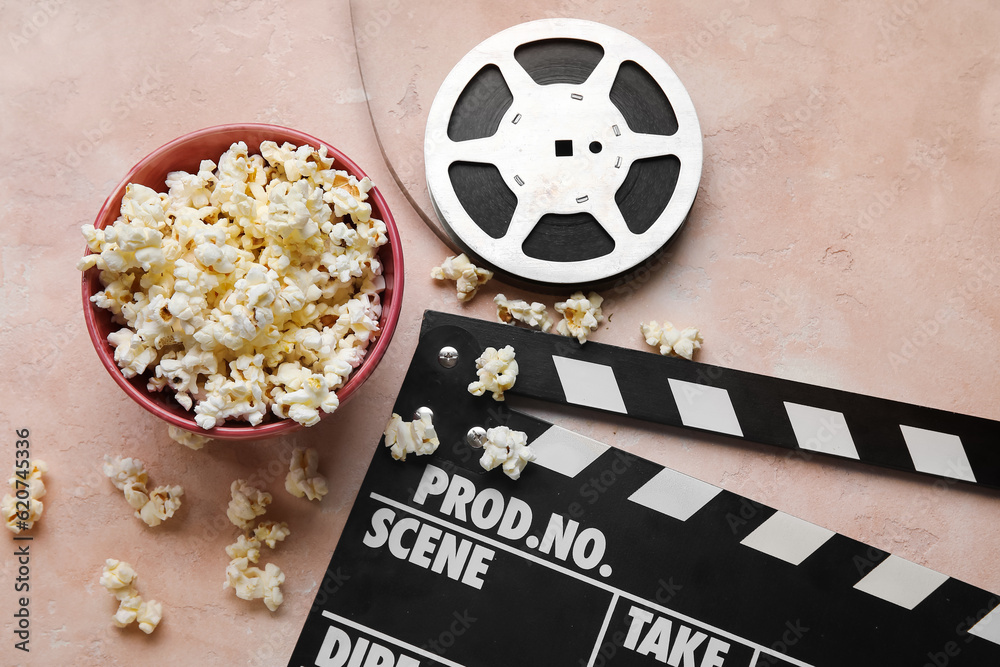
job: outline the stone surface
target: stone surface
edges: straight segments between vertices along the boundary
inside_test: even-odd
[[[8,164],[0,173],[0,363],[6,372],[0,395],[5,433],[0,470],[14,465],[14,429],[30,428],[33,454],[49,462],[45,516],[31,534],[31,654],[2,649],[5,664],[137,664],[284,665],[387,419],[426,307],[492,319],[494,293],[550,303],[560,299],[492,282],[468,305],[457,304],[452,287],[433,283],[428,272],[449,252],[413,207],[380,154],[353,45],[350,7],[346,1],[169,3],[1,2],[0,136]],[[385,15],[363,14],[365,76],[381,141],[418,207],[427,195],[416,186],[422,156],[422,121],[439,80],[471,46],[503,27],[551,13],[599,20],[639,36],[673,66],[694,100],[705,136],[705,170],[695,210],[667,256],[630,284],[605,293],[607,321],[592,339],[642,349],[639,321],[654,319],[700,327],[706,341],[698,360],[1000,420],[995,374],[1000,362],[1000,238],[995,231],[1000,208],[1000,64],[995,47],[1000,9],[979,3],[873,5],[856,1],[808,9],[794,3],[715,0],[694,5],[563,0],[519,5],[464,3],[461,11],[445,11],[443,2],[403,3]],[[100,365],[84,329],[75,263],[84,246],[78,227],[92,221],[108,192],[138,159],[161,144],[196,128],[237,121],[273,122],[314,134],[341,148],[369,173],[389,202],[404,241],[407,280],[402,320],[385,360],[354,399],[321,425],[277,440],[241,444],[215,443],[195,452],[168,439],[165,426],[124,397]],[[597,424],[570,416],[563,425],[983,588],[1000,593],[998,494],[818,456],[807,461],[772,448],[648,426],[613,417]],[[250,477],[275,495],[267,518],[288,521],[293,534],[266,557],[286,571],[285,603],[275,614],[222,590],[228,545],[237,532],[224,518],[230,482]],[[173,519],[153,531],[136,519],[100,469],[104,454],[139,456],[157,482],[184,485],[184,506]],[[97,583],[105,557],[124,559],[137,567],[142,594],[164,602],[164,621],[152,636],[110,624],[117,604]],[[331,492],[318,506],[281,490],[292,447],[316,446]],[[0,627],[10,643],[16,564],[9,553],[0,560]]]

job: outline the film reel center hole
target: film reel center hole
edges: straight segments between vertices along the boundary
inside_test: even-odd
[[[603,147],[601,143],[597,141],[594,141],[589,144],[589,148],[590,152],[595,154],[600,153]]]
[[[555,155],[558,157],[565,157],[573,155],[573,144],[572,140],[555,140]]]

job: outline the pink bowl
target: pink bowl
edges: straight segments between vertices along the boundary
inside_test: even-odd
[[[361,178],[366,175],[353,161],[331,145],[307,134],[291,129],[267,124],[229,124],[203,129],[187,134],[156,149],[132,168],[106,200],[94,223],[96,228],[103,228],[117,220],[121,203],[127,184],[138,183],[163,192],[168,172],[180,170],[196,173],[202,159],[215,160],[236,141],[244,141],[251,153],[258,152],[261,141],[289,142],[295,145],[308,144],[314,147],[325,146],[328,154],[335,159],[334,166]],[[124,376],[114,360],[114,348],[107,340],[108,335],[121,327],[113,323],[111,313],[92,304],[89,297],[102,289],[97,268],[84,272],[82,282],[83,309],[89,334],[102,363],[111,376],[127,395],[148,411],[175,426],[218,439],[242,440],[257,439],[288,433],[302,426],[290,419],[267,421],[255,426],[238,422],[206,431],[197,425],[191,413],[177,403],[171,391],[151,392],[145,389],[149,373],[129,379]],[[401,241],[389,208],[377,187],[372,187],[367,200],[372,206],[372,216],[386,222],[389,242],[378,251],[386,286],[381,298],[383,309],[377,339],[369,347],[363,361],[337,393],[341,404],[345,403],[372,373],[388,347],[400,315],[403,284],[403,262]]]

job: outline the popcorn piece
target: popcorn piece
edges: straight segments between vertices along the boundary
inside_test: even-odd
[[[528,462],[535,460],[536,456],[527,443],[527,437],[524,432],[514,431],[505,426],[499,426],[487,430],[483,456],[479,459],[481,466],[488,471],[500,465],[507,476],[514,480],[518,479]]]
[[[128,503],[135,510],[135,515],[151,527],[155,527],[172,516],[181,505],[180,499],[184,492],[180,485],[166,486],[158,486],[151,491],[147,489],[148,476],[143,463],[139,459],[118,457],[112,458],[106,454],[104,458],[103,470],[105,475],[109,477],[114,485],[122,491]]]
[[[318,454],[314,448],[295,448],[292,453],[289,471],[286,476],[285,487],[290,494],[296,497],[306,497],[310,500],[321,500],[328,492],[327,483],[325,477],[318,473]]]
[[[478,380],[468,385],[468,391],[474,395],[479,396],[483,395],[486,391],[490,391],[494,400],[499,401],[504,401],[503,392],[512,388],[515,383],[518,372],[518,368],[513,347],[509,345],[499,350],[489,346],[476,361]]]
[[[145,186],[130,183],[122,200],[119,219],[104,229],[81,228],[90,252],[77,266],[82,270],[97,267],[103,288],[91,298],[96,306],[110,310],[121,328],[107,336],[124,377],[146,376],[149,391],[171,390],[183,408],[194,411],[196,424],[207,430],[233,419],[259,425],[270,413],[311,426],[339,405],[335,392],[364,358],[367,347],[376,338],[385,283],[377,253],[388,240],[385,222],[371,217],[372,206],[366,201],[372,182],[335,169],[326,149],[262,142],[259,155],[251,155],[245,143],[236,142],[215,162],[203,159],[197,173],[171,172],[166,179],[167,193],[158,193]],[[172,428],[171,437],[196,450],[205,444],[199,436]],[[287,363],[305,370],[305,377],[289,385],[277,369]],[[140,488],[133,484],[135,503]]]
[[[273,501],[270,493],[261,491],[247,484],[245,480],[240,479],[233,482],[231,486],[231,500],[228,505],[227,516],[234,525],[244,530],[248,530],[256,517],[265,513],[266,507]]]
[[[306,379],[300,388],[290,393],[279,393],[276,401],[272,407],[272,411],[278,416],[283,418],[288,417],[306,426],[314,425],[320,420],[319,410],[328,413],[333,412],[339,405],[339,400],[335,393],[331,391],[325,376],[316,374]]]
[[[120,628],[126,627],[137,619],[138,612],[142,605],[142,600],[140,595],[130,595],[127,597],[120,599],[119,608],[113,617],[113,621],[116,626]],[[135,589],[130,589],[131,593]]]
[[[640,323],[640,330],[647,344],[659,347],[660,354],[667,356],[676,356],[691,360],[695,350],[700,349],[703,341],[698,329],[691,327],[686,328],[682,331],[678,331],[670,322],[666,322],[661,326],[655,320],[648,323]]]
[[[137,574],[132,566],[126,562],[113,559],[106,559],[100,580],[101,584],[119,600],[132,596],[137,579]]]
[[[285,581],[285,576],[278,566],[268,562],[263,570],[257,567],[249,566],[246,558],[238,558],[232,560],[226,570],[226,580],[223,585],[223,589],[232,588],[238,597],[245,600],[262,599],[269,610],[275,611],[283,601],[283,596],[279,586]]]
[[[437,280],[455,280],[458,299],[463,302],[471,300],[475,295],[479,287],[489,281],[494,276],[491,271],[474,266],[466,255],[463,253],[457,256],[451,256],[445,259],[440,266],[432,268],[431,277]]]
[[[138,620],[140,630],[147,634],[152,633],[162,619],[162,604],[154,600],[144,601],[138,592],[136,586],[138,577],[133,567],[126,562],[113,559],[107,559],[103,568],[100,583],[119,600],[119,607],[111,619],[117,627],[123,628]]]
[[[290,530],[285,522],[263,521],[254,530],[254,539],[260,543],[264,544],[273,549],[276,547],[276,543],[285,539],[290,534]]]
[[[119,490],[124,490],[126,485],[133,484],[145,485],[149,479],[143,463],[139,459],[117,457],[113,459],[107,454],[104,458],[103,472]]]
[[[31,461],[28,468],[15,468],[14,474],[9,480],[10,493],[6,494],[0,502],[0,512],[9,530],[16,534],[33,527],[40,518],[44,510],[44,505],[40,499],[46,494],[46,489],[41,476],[49,470],[47,464],[39,458]],[[18,503],[27,503],[26,508]]]
[[[151,634],[162,619],[162,603],[153,600],[143,601],[137,610],[136,617],[140,630],[146,634]]]
[[[407,454],[426,455],[431,454],[436,450],[440,443],[432,422],[432,418],[428,414],[421,415],[420,419],[409,422],[403,421],[399,414],[393,413],[384,431],[385,446],[390,447],[393,458],[397,460],[405,460]]]
[[[555,310],[563,315],[564,319],[559,321],[556,327],[556,332],[565,336],[576,337],[581,344],[585,343],[590,333],[596,330],[604,318],[601,309],[603,298],[593,291],[586,298],[582,292],[578,291],[565,301],[555,303]]]
[[[168,518],[172,517],[174,513],[181,505],[180,498],[183,494],[183,488],[177,484],[173,486],[159,486],[149,493],[149,499],[138,511],[140,518],[151,527],[155,527]]]
[[[173,425],[168,425],[168,433],[171,439],[194,450],[199,450],[203,448],[205,444],[209,442],[211,438],[194,433],[185,429],[180,428]]]
[[[245,559],[249,562],[256,563],[259,561],[261,542],[256,536],[249,538],[244,535],[240,535],[235,543],[226,547],[226,552],[232,560]]]
[[[547,332],[551,327],[553,322],[544,304],[537,302],[528,303],[522,300],[507,300],[504,294],[498,294],[493,298],[497,308],[497,316],[499,321],[511,324],[516,320],[521,322],[532,328]]]

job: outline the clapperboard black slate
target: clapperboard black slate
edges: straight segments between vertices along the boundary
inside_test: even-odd
[[[488,346],[514,345],[522,371],[512,393],[622,413],[658,422],[727,433],[740,437],[997,486],[995,422],[592,343],[581,346],[562,337],[428,311],[417,348],[393,410],[408,420],[419,407],[431,408],[442,445],[434,455],[396,461],[379,446],[288,665],[328,667],[670,665],[674,667],[850,666],[990,666],[1000,664],[1000,597],[719,488],[467,392],[479,354]],[[538,457],[517,482],[481,468],[465,437],[470,427],[502,425],[526,432]],[[445,369],[437,357],[445,345],[458,350],[458,365]],[[600,490],[581,481],[611,478]]]

